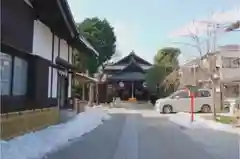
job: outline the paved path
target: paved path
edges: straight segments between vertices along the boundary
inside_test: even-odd
[[[236,135],[213,131],[214,130],[196,130],[182,129],[177,125],[167,120],[167,117],[158,115],[153,110],[149,109],[149,105],[124,104],[121,108],[116,108],[109,110],[112,116],[111,120],[107,121],[102,125],[98,127],[93,131],[74,141],[69,145],[62,148],[58,151],[48,155],[46,158],[51,159],[239,159],[238,151],[239,152],[238,138]]]

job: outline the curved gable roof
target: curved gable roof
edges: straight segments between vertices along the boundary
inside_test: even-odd
[[[130,54],[124,57],[112,65],[116,65],[129,63],[129,62],[132,58],[135,59],[135,60],[137,63],[146,65],[150,66],[153,65],[149,62],[140,57],[134,53],[134,51],[130,52]]]
[[[139,72],[123,72],[125,73],[117,74],[116,74],[110,77],[107,77],[111,80],[118,80],[122,81],[120,80],[128,81],[143,80],[145,79],[145,75],[143,73]]]
[[[142,68],[142,67],[138,65],[134,59],[131,59],[130,63],[124,68],[120,71],[119,72],[119,73],[124,72],[143,72],[141,73],[145,72]]]

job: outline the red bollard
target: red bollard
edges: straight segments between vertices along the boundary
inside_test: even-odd
[[[195,96],[194,98],[194,93],[191,93],[191,97],[190,95],[191,101],[191,120],[193,123],[194,119],[194,100]]]

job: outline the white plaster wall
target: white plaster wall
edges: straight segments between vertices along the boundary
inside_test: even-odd
[[[69,50],[69,63],[73,64],[72,63],[72,47],[70,45]]]
[[[34,23],[33,41],[33,54],[39,55],[40,56],[46,59],[51,61],[52,59],[52,33],[48,27],[40,21],[39,20],[35,20]],[[51,67],[49,67],[48,74],[48,97],[51,97]]]
[[[53,81],[52,92],[52,96],[53,98],[57,97],[57,83],[58,73],[57,69],[53,68]]]
[[[39,55],[40,56],[51,61],[52,43],[52,34],[50,30],[46,25],[41,22],[37,20],[35,20],[34,23],[33,43],[33,54]]]
[[[54,56],[53,60],[54,58],[53,62],[55,65],[55,60],[58,55],[58,47],[59,39],[55,34],[54,37]],[[60,47],[60,49],[61,49],[61,48]]]
[[[65,60],[68,61],[68,45],[66,41],[61,39],[60,42],[60,57]],[[69,83],[68,88],[68,97],[71,97],[71,82],[72,76],[70,73],[68,76]],[[71,63],[71,52],[72,50],[71,49],[73,48],[69,47],[69,63]]]
[[[72,90],[71,92],[72,86],[72,74],[69,74],[69,82],[68,93],[68,97],[72,97],[71,96]],[[72,63],[72,48],[70,45],[69,50],[69,63],[73,64]]]
[[[65,40],[61,39],[60,40],[60,57],[65,60],[67,61],[68,59],[68,45]]]
[[[52,33],[50,29],[44,24],[41,22],[35,19],[34,23],[34,27],[33,46],[33,53],[51,61],[52,61]],[[68,45],[65,40],[61,39],[60,40],[60,48],[59,47],[58,49],[59,38],[56,36],[54,36],[54,54],[53,63],[55,63],[55,58],[58,56],[58,51],[60,57],[67,61],[68,59]],[[57,83],[58,73],[57,69],[53,68],[51,69],[49,66],[49,70],[48,89],[48,97],[57,97]],[[68,93],[68,97],[71,97],[71,80],[72,78],[70,73],[69,75],[69,82]],[[73,48],[69,47],[69,63],[72,63],[72,49]],[[53,74],[52,91],[52,95],[51,92],[51,79],[52,70],[53,70]],[[59,53],[59,48],[60,50],[60,52]]]
[[[69,82],[68,93],[68,97],[71,97],[71,93],[72,79],[72,74],[69,74]]]
[[[57,97],[57,81],[58,75],[57,71],[58,73],[57,69],[49,67],[49,74],[48,89],[48,97],[53,97],[53,98]],[[52,89],[52,95],[51,92],[51,72],[53,72]]]
[[[52,85],[53,83],[52,90],[52,97],[55,98],[57,97],[57,86],[58,74],[58,70],[54,68],[53,69],[53,81]],[[54,51],[53,58],[53,62],[55,65],[55,60],[58,55],[58,47],[59,39],[55,34],[54,36]],[[61,50],[61,47],[60,48]]]
[[[68,59],[68,45],[65,40],[61,39],[60,40],[60,49],[59,56],[65,60],[67,61]],[[53,97],[57,97],[57,82],[58,74],[56,69],[54,69],[53,74]],[[54,62],[55,64],[55,59],[58,55],[58,45],[59,39],[56,35],[54,38]],[[71,80],[72,78],[70,73],[69,75],[69,82],[68,93],[68,97],[71,97]],[[73,48],[69,47],[69,53],[70,51],[69,58],[70,62],[68,63],[71,63],[71,53],[72,49]]]
[[[51,97],[51,71],[52,71],[51,67],[49,67],[49,71],[48,74],[49,72],[48,79],[48,97]]]

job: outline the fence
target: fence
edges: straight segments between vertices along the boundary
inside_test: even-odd
[[[21,135],[28,132],[35,131],[41,129],[50,125],[57,124],[59,121],[59,111],[57,107],[53,107],[49,108],[32,110],[28,110],[24,111],[1,114],[1,134],[0,138],[3,139],[9,139],[16,136]]]

